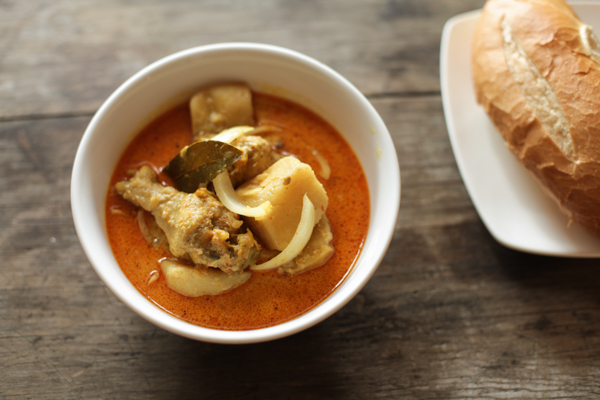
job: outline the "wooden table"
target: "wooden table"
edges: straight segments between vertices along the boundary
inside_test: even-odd
[[[551,258],[521,253],[503,247],[490,236],[473,207],[455,163],[443,118],[438,67],[440,36],[444,22],[453,15],[481,7],[484,0],[380,0],[234,1],[0,0],[0,318],[0,399],[134,398],[291,399],[387,399],[522,398],[556,399],[600,397],[600,266],[597,260]],[[71,218],[69,188],[73,160],[80,139],[94,112],[115,88],[140,68],[172,52],[199,45],[229,41],[250,41],[274,44],[297,50],[326,63],[348,78],[370,99],[388,125],[398,152],[402,175],[402,206],[393,241],[378,271],[360,294],[335,315],[305,332],[273,342],[239,346],[207,344],[178,337],[148,323],[119,302],[99,280],[80,247]]]

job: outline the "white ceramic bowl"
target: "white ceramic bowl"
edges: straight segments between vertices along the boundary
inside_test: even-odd
[[[400,174],[395,148],[385,124],[372,106],[354,86],[332,69],[302,54],[275,46],[247,43],[227,43],[192,48],[164,58],[143,69],[124,83],[108,98],[95,115],[84,134],[75,159],[71,187],[72,211],[76,229],[84,251],[101,279],[120,300],[145,319],[169,331],[189,338],[209,342],[241,344],[266,341],[290,335],[312,326],[336,312],[357,294],[374,273],[383,258],[394,232],[400,204]],[[364,169],[370,190],[371,212],[368,235],[359,259],[345,280],[326,300],[310,311],[290,321],[271,327],[245,331],[223,331],[196,326],[169,315],[144,298],[127,279],[116,262],[107,239],[105,224],[105,201],[109,180],[119,157],[136,133],[156,116],[187,98],[201,87],[227,81],[246,81],[255,90],[287,98],[312,110],[328,121],[344,136],[356,153]]]

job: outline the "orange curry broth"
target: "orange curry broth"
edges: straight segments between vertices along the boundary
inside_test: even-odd
[[[247,283],[238,288],[217,296],[186,297],[168,288],[162,275],[153,283],[146,285],[151,271],[160,270],[159,260],[168,255],[146,242],[139,229],[136,220],[137,208],[116,193],[113,185],[128,178],[127,171],[148,163],[159,170],[192,140],[190,116],[187,104],[178,106],[157,118],[138,134],[121,157],[112,177],[106,203],[106,221],[108,236],[115,257],[124,273],[140,292],[159,307],[173,315],[196,325],[223,330],[250,330],[274,325],[287,321],[308,311],[325,299],[343,280],[359,255],[367,233],[370,210],[367,182],[358,160],[348,144],[328,123],[303,107],[276,97],[253,93],[253,101],[257,125],[276,125],[284,129],[277,133],[284,145],[279,151],[297,156],[300,160],[311,165],[330,197],[327,213],[334,236],[335,252],[326,264],[293,277],[281,275],[276,272],[254,272]],[[326,180],[319,177],[320,166],[312,151],[317,151],[327,159],[331,167],[331,177]],[[159,175],[159,180],[168,181],[164,176]]]

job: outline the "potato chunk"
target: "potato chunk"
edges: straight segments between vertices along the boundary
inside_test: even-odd
[[[252,97],[250,89],[248,85],[243,83],[232,83],[209,87],[198,92],[192,97],[189,104],[191,115],[194,140],[196,140],[201,136],[208,133],[216,134],[230,127],[254,124],[253,114]]]
[[[230,275],[216,268],[200,266],[191,266],[185,265],[176,261],[167,259],[161,262],[161,268],[165,277],[167,285],[172,289],[186,296],[192,297],[196,297],[204,295],[217,295],[233,289],[242,285],[251,277],[251,272],[245,271]]]
[[[249,226],[252,231],[262,242],[268,248],[281,251],[286,248],[293,236],[300,222],[304,193],[308,195],[316,210],[315,223],[319,221],[326,210],[328,203],[328,197],[323,187],[316,177],[311,167],[293,157],[284,157],[276,162],[265,171],[254,178],[241,185],[236,191],[241,201],[252,208],[270,200],[272,206],[267,215],[259,220],[251,217],[245,217],[244,220]]]

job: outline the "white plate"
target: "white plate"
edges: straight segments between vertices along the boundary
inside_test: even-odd
[[[452,17],[445,25],[442,37],[440,63],[442,99],[449,136],[459,170],[476,209],[488,230],[497,241],[510,248],[530,253],[568,257],[600,257],[600,239],[588,233],[574,224],[568,227],[568,220],[555,203],[545,195],[537,182],[513,157],[483,110],[476,102],[471,79],[471,44],[473,33],[480,12],[479,10]],[[583,21],[591,26],[600,27],[600,3],[580,3],[570,3]]]

